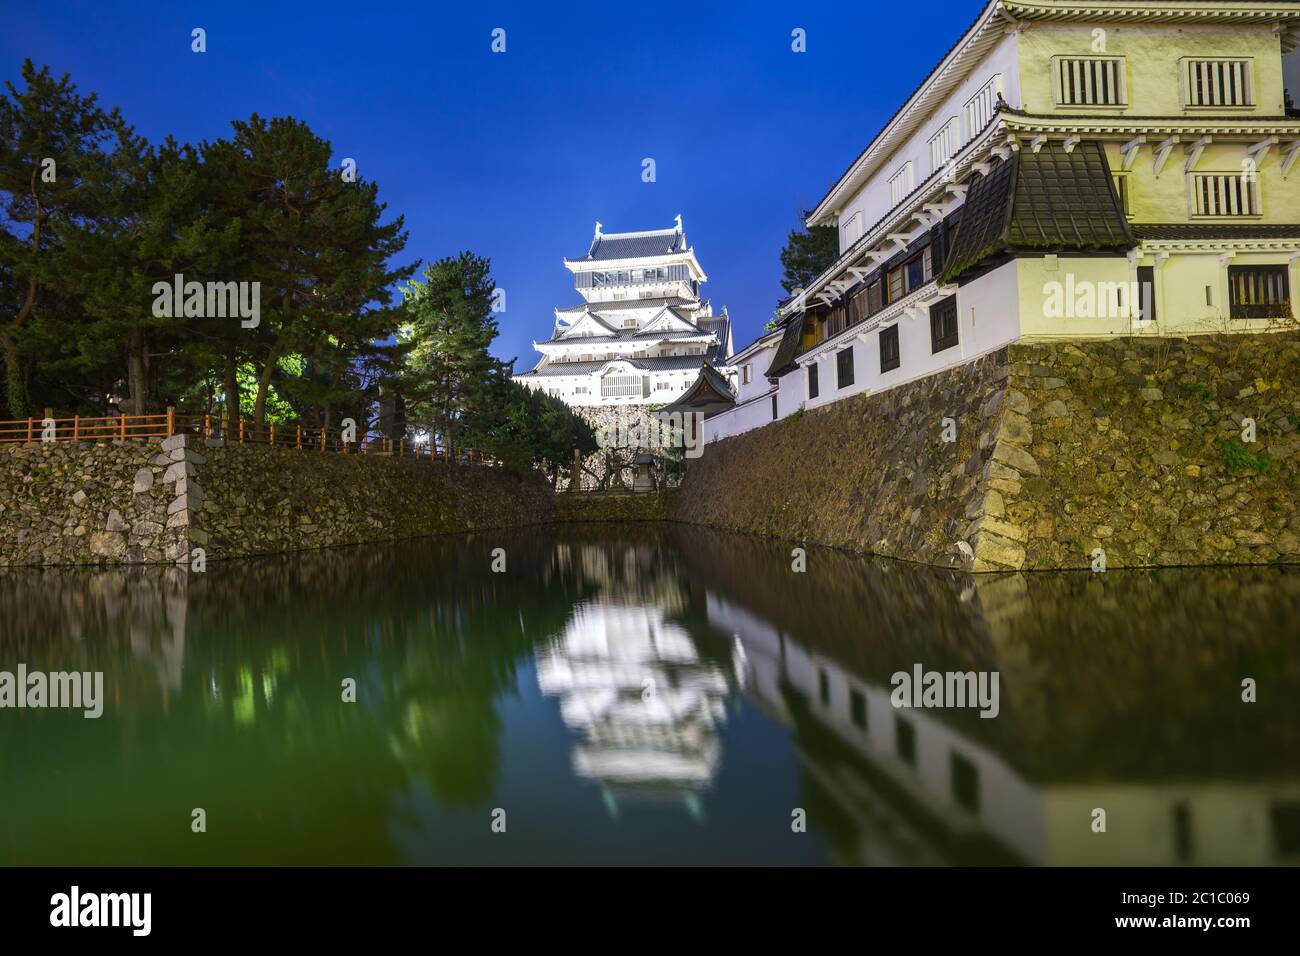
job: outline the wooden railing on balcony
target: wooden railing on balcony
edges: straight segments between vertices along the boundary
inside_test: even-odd
[[[310,451],[376,455],[493,466],[499,464],[493,459],[469,448],[452,449],[432,441],[418,442],[408,438],[394,439],[363,433],[353,441],[345,441],[343,430],[338,428],[326,429],[293,423],[265,423],[260,425],[242,418],[232,424],[219,415],[189,416],[179,415],[170,409],[159,415],[55,418],[50,417],[0,421],[0,443],[28,443],[82,441],[125,441],[129,439],[162,439],[179,434],[189,434],[201,439],[223,439],[232,444],[260,444]]]

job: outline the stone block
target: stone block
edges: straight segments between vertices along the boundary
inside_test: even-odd
[[[1023,568],[1025,560],[1025,549],[1019,544],[986,532],[980,532],[975,549],[974,570],[1017,569]]]
[[[131,533],[134,538],[143,539],[148,539],[152,538],[164,530],[163,524],[147,519],[143,519],[136,522],[131,529]]]
[[[90,539],[89,546],[92,553],[99,556],[112,559],[119,559],[125,554],[127,546],[127,539],[124,533],[104,531],[93,534]]]
[[[117,509],[111,509],[108,515],[106,525],[106,531],[113,532],[120,532],[128,530],[128,524]]]
[[[152,470],[148,468],[141,468],[135,474],[133,484],[133,493],[137,494],[150,492],[154,483],[154,476]]]
[[[163,452],[170,453],[175,450],[187,448],[188,440],[188,436],[184,434],[179,434],[168,437],[162,441],[160,447]]]
[[[993,461],[1009,466],[1023,475],[1037,476],[1041,473],[1038,463],[1030,453],[1018,446],[1004,440],[1000,440],[995,447],[993,453]]]
[[[1021,543],[1027,541],[1028,535],[1025,529],[1003,520],[986,515],[979,525],[981,534],[989,533]]]
[[[174,482],[181,478],[194,476],[196,472],[193,465],[187,461],[178,461],[169,466],[163,476],[163,482]]]

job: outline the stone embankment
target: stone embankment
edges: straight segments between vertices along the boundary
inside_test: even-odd
[[[1287,333],[1042,344],[1020,343],[957,369],[877,394],[860,395],[706,447],[703,457],[689,464],[674,517],[683,521],[956,568],[1002,570],[1091,567],[1103,551],[1107,567],[1300,562],[1300,335]]]
[[[541,478],[522,479],[499,469],[411,460],[202,441],[180,434],[165,440],[86,443],[72,442],[0,445],[0,565],[137,564],[185,562],[200,548],[206,560],[543,523],[551,519],[552,493]]]

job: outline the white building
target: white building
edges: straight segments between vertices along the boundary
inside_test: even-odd
[[[766,417],[747,400],[705,422],[705,440],[714,440],[855,394],[884,390],[975,359],[1017,341],[1267,331],[1297,325],[1293,288],[1300,251],[1300,119],[1284,92],[1282,60],[1300,36],[1300,4],[1292,0],[1100,0],[1084,5],[1058,0],[992,0],[820,201],[807,224],[838,227],[841,256],[781,309],[783,335],[764,374]]]
[[[711,304],[700,296],[700,286],[708,279],[685,236],[680,215],[671,229],[605,234],[599,221],[586,256],[563,261],[574,275],[575,287],[583,301],[572,307],[556,309],[552,337],[533,344],[542,357],[533,369],[516,377],[517,381],[556,396],[575,407],[659,406],[672,402],[686,392],[707,364],[725,373],[733,348],[730,320],[725,313],[715,317]]]

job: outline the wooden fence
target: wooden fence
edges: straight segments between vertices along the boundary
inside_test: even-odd
[[[179,434],[189,434],[202,439],[223,439],[232,444],[262,444],[308,451],[328,451],[345,454],[364,454],[494,466],[496,461],[470,449],[452,449],[432,441],[417,442],[407,438],[393,439],[363,433],[351,441],[345,441],[343,430],[309,427],[294,423],[265,423],[260,426],[242,418],[233,424],[220,415],[180,416],[170,409],[162,415],[52,418],[0,421],[0,443],[38,443],[48,441],[124,441],[130,439],[162,439]]]

